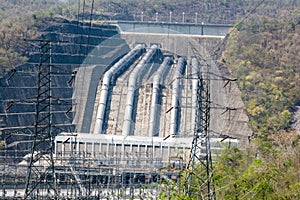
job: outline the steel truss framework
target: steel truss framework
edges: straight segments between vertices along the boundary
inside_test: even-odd
[[[196,112],[196,118],[195,118],[197,126],[195,128],[194,134],[188,167],[188,172],[187,176],[185,180],[186,184],[186,193],[189,197],[193,197],[197,199],[216,199],[215,189],[213,181],[213,172],[209,130],[210,124],[210,88],[209,65],[207,64],[206,72],[202,72],[202,73],[198,75],[197,107]]]
[[[56,180],[54,170],[54,157],[53,159],[54,145],[53,147],[54,136],[52,132],[52,108],[51,103],[52,99],[51,84],[51,70],[52,66],[51,59],[51,41],[40,41],[40,59],[38,67],[38,93],[36,99],[36,118],[34,136],[34,141],[32,146],[29,165],[26,180],[24,199],[34,199],[38,197],[41,190],[48,190],[48,195],[52,195],[56,196],[57,193],[56,188]]]

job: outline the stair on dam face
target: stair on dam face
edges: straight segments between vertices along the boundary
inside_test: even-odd
[[[144,84],[146,85],[142,85],[139,89],[139,96],[137,104],[137,108],[134,112],[136,113],[136,120],[134,124],[133,123],[134,129],[134,134],[140,136],[149,136],[149,132],[148,134],[149,128],[150,119],[151,101],[153,88],[152,90],[152,84]]]
[[[192,80],[191,74],[192,74],[190,65],[187,65],[186,70],[186,78],[182,79],[181,82],[181,93],[180,108],[181,112],[180,123],[180,131],[179,135],[187,137],[188,136],[192,136],[194,131],[192,128],[192,124],[194,123],[195,119],[192,119],[192,110],[197,108],[192,107]]]
[[[107,131],[108,134],[118,135],[122,135],[122,128],[124,116],[125,113],[124,106],[126,102],[127,87],[126,87],[118,86],[120,87],[116,87],[113,93],[114,93],[111,99],[112,105],[111,103],[111,108],[109,118],[107,124],[108,124]]]

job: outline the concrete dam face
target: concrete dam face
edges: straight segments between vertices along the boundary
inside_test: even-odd
[[[246,123],[248,119],[246,115],[241,109],[243,104],[239,96],[239,90],[235,84],[231,83],[226,87],[230,75],[216,64],[214,57],[216,46],[221,43],[230,27],[218,25],[213,26],[177,25],[182,33],[175,30],[176,25],[143,23],[139,22],[133,23],[116,23],[119,29],[119,37],[125,40],[131,49],[125,54],[121,56],[103,72],[101,76],[95,77],[89,70],[95,68],[86,61],[82,63],[88,67],[80,68],[75,86],[74,100],[86,98],[76,105],[84,104],[87,110],[80,109],[76,118],[77,131],[84,133],[130,136],[161,137],[173,136],[180,137],[192,137],[196,127],[197,109],[198,83],[197,78],[206,73],[211,81],[210,89],[212,102],[211,123],[212,132],[216,135],[226,135],[243,140],[252,134]],[[90,81],[92,85],[84,83],[84,78]],[[76,92],[77,88],[81,86],[84,90]],[[226,108],[240,108],[228,111]],[[99,48],[106,42],[110,43],[109,39],[101,44]],[[91,94],[87,93],[92,90]]]
[[[164,169],[177,162],[183,163],[180,168],[187,166],[189,159],[194,134],[204,123],[201,119],[201,86],[200,78],[208,80],[210,93],[210,114],[209,127],[212,155],[217,155],[223,145],[229,144],[243,147],[247,141],[247,137],[251,135],[251,131],[247,125],[248,118],[242,108],[243,104],[237,87],[226,68],[218,65],[215,58],[218,48],[224,37],[224,32],[220,32],[216,24],[216,33],[211,26],[206,27],[200,26],[200,31],[209,35],[182,33],[167,29],[161,24],[159,28],[146,24],[147,29],[124,29],[121,24],[114,24],[118,27],[119,33],[116,37],[124,40],[129,47],[127,51],[122,54],[115,53],[115,60],[104,68],[99,68],[96,62],[92,62],[94,55],[102,55],[101,49],[106,43],[110,44],[110,38],[92,50],[77,72],[74,87],[73,99],[76,106],[73,124],[76,125],[76,134],[62,133],[55,138],[56,155],[58,160],[68,159],[72,153],[76,152],[80,159],[91,159],[106,166],[118,166],[117,171],[127,172],[133,170],[137,172],[146,173]],[[199,155],[205,157],[205,146]],[[181,29],[191,30],[189,26],[182,26]]]
[[[43,128],[51,126],[53,137],[53,165],[63,193],[78,198],[90,195],[107,197],[111,198],[114,193],[126,200],[130,196],[140,195],[143,188],[143,199],[155,198],[162,190],[160,186],[162,179],[168,182],[179,179],[181,170],[187,167],[195,133],[200,134],[204,123],[209,126],[209,130],[212,156],[216,155],[224,145],[244,146],[252,132],[247,125],[248,118],[244,111],[239,89],[227,69],[216,61],[224,38],[230,27],[222,25],[150,23],[146,22],[110,22],[113,24],[92,24],[61,19],[55,19],[50,26],[41,28],[42,34],[39,40],[64,41],[68,42],[53,42],[49,53],[51,72],[51,88],[49,104],[50,112],[49,116],[51,124],[44,124]],[[0,79],[0,130],[6,134],[6,149],[0,152],[3,159],[0,166],[8,166],[1,178],[13,184],[17,179],[9,174],[15,174],[20,180],[20,188],[25,186],[26,174],[29,164],[28,155],[38,156],[39,152],[31,152],[33,135],[36,131],[38,110],[37,101],[40,59],[39,44],[33,44],[30,57],[26,63],[16,68]],[[203,122],[202,103],[201,99],[204,85],[209,89],[210,102],[209,117]],[[42,169],[46,167],[46,156],[32,163]],[[207,153],[201,139],[199,158],[204,159]]]
[[[90,28],[88,23],[71,22],[66,20],[56,19],[43,29],[40,39],[56,41],[67,41],[67,43],[52,43],[51,54],[53,68],[52,85],[53,104],[52,109],[52,124],[55,134],[66,132],[86,133],[92,135],[103,135],[129,137],[145,137],[144,140],[173,137],[180,138],[192,138],[197,126],[197,117],[199,113],[197,102],[199,95],[199,79],[201,75],[210,79],[211,106],[210,127],[212,134],[217,138],[221,136],[236,138],[242,144],[252,132],[247,125],[248,118],[242,109],[243,105],[238,89],[234,82],[228,82],[229,72],[220,68],[214,59],[215,48],[223,39],[230,27],[223,25],[167,24],[161,23],[121,22],[109,25],[93,24]],[[0,122],[2,132],[17,133],[21,132],[24,136],[12,137],[11,141],[28,139],[34,130],[36,110],[34,99],[37,93],[37,71],[36,67],[39,63],[39,52],[37,48],[33,48],[29,60],[23,65],[18,67],[0,80],[1,88]],[[14,143],[17,149],[25,146],[20,143]]]

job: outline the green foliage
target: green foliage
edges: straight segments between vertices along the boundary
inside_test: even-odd
[[[163,189],[162,190],[160,194],[159,194],[157,198],[162,200],[166,199],[183,200],[193,200],[193,198],[189,198],[184,192],[185,186],[185,179],[187,171],[184,170],[180,172],[181,176],[181,178],[177,180],[170,180],[172,179],[163,180],[161,184]]]
[[[6,19],[1,21],[0,22],[0,66],[7,66],[8,68],[12,68],[21,63],[25,61],[25,57],[21,55],[24,50],[25,52],[25,47],[23,39],[27,34],[28,29],[27,28],[25,23],[17,22],[13,21],[13,20]]]
[[[28,49],[29,43],[23,40],[28,39],[34,38],[37,34],[38,30],[40,26],[45,24],[46,20],[48,20],[56,15],[64,15],[65,13],[67,17],[70,12],[67,12],[68,8],[66,3],[61,2],[59,3],[55,0],[44,1],[36,0],[22,0],[18,1],[2,0],[0,7],[0,68],[1,66],[0,76],[18,65],[22,64],[27,60],[27,56],[25,53]]]
[[[300,134],[293,132],[281,132],[268,137],[256,138],[246,149],[242,150],[235,147],[226,147],[217,158],[213,161],[213,170],[214,174],[213,179],[217,199],[233,199],[237,200],[242,199],[251,199],[255,200],[268,199],[272,200],[287,199],[300,199],[300,181],[299,177],[300,171]],[[203,165],[199,164],[193,172],[196,176],[192,180],[190,184],[192,197],[186,196],[185,191],[189,173],[185,171],[181,173],[181,180],[177,181],[165,181],[163,184],[163,190],[158,199],[205,199],[206,186],[203,182]]]
[[[245,102],[248,113],[250,117],[250,124],[255,132],[261,135],[266,135],[274,133],[280,130],[287,130],[291,124],[292,108],[296,106],[299,100],[300,80],[300,58],[298,54],[300,39],[299,35],[300,27],[300,14],[299,10],[294,10],[290,11],[284,10],[279,10],[277,17],[272,17],[257,15],[252,16],[247,20],[236,27],[231,34],[227,43],[226,51],[221,59],[230,67],[235,76],[239,78],[238,84],[242,92],[242,97]]]
[[[225,149],[214,166],[215,176],[215,183],[218,199],[300,199],[299,174],[300,161],[299,158],[299,134],[282,132],[284,133],[276,134],[272,137],[274,138],[256,140],[247,150],[243,151],[233,148]]]

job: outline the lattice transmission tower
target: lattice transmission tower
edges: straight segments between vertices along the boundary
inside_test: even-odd
[[[186,194],[190,197],[198,199],[216,199],[215,189],[213,181],[212,154],[211,156],[210,137],[209,131],[210,123],[210,103],[211,105],[210,96],[210,74],[209,70],[210,66],[207,62],[206,65],[206,72],[200,72],[198,75],[197,105],[196,112],[196,119],[195,117],[196,126],[194,132],[193,140],[188,166],[188,173],[185,181],[186,183]]]
[[[36,118],[34,126],[34,139],[31,150],[26,182],[25,188],[24,199],[33,199],[57,197],[58,195],[56,188],[56,183],[53,154],[54,152],[54,136],[52,130],[52,87],[51,89],[52,83],[51,76],[52,72],[51,47],[51,41],[39,40],[40,44],[39,48],[40,52],[38,68],[38,83],[37,88],[38,90],[36,100]]]

